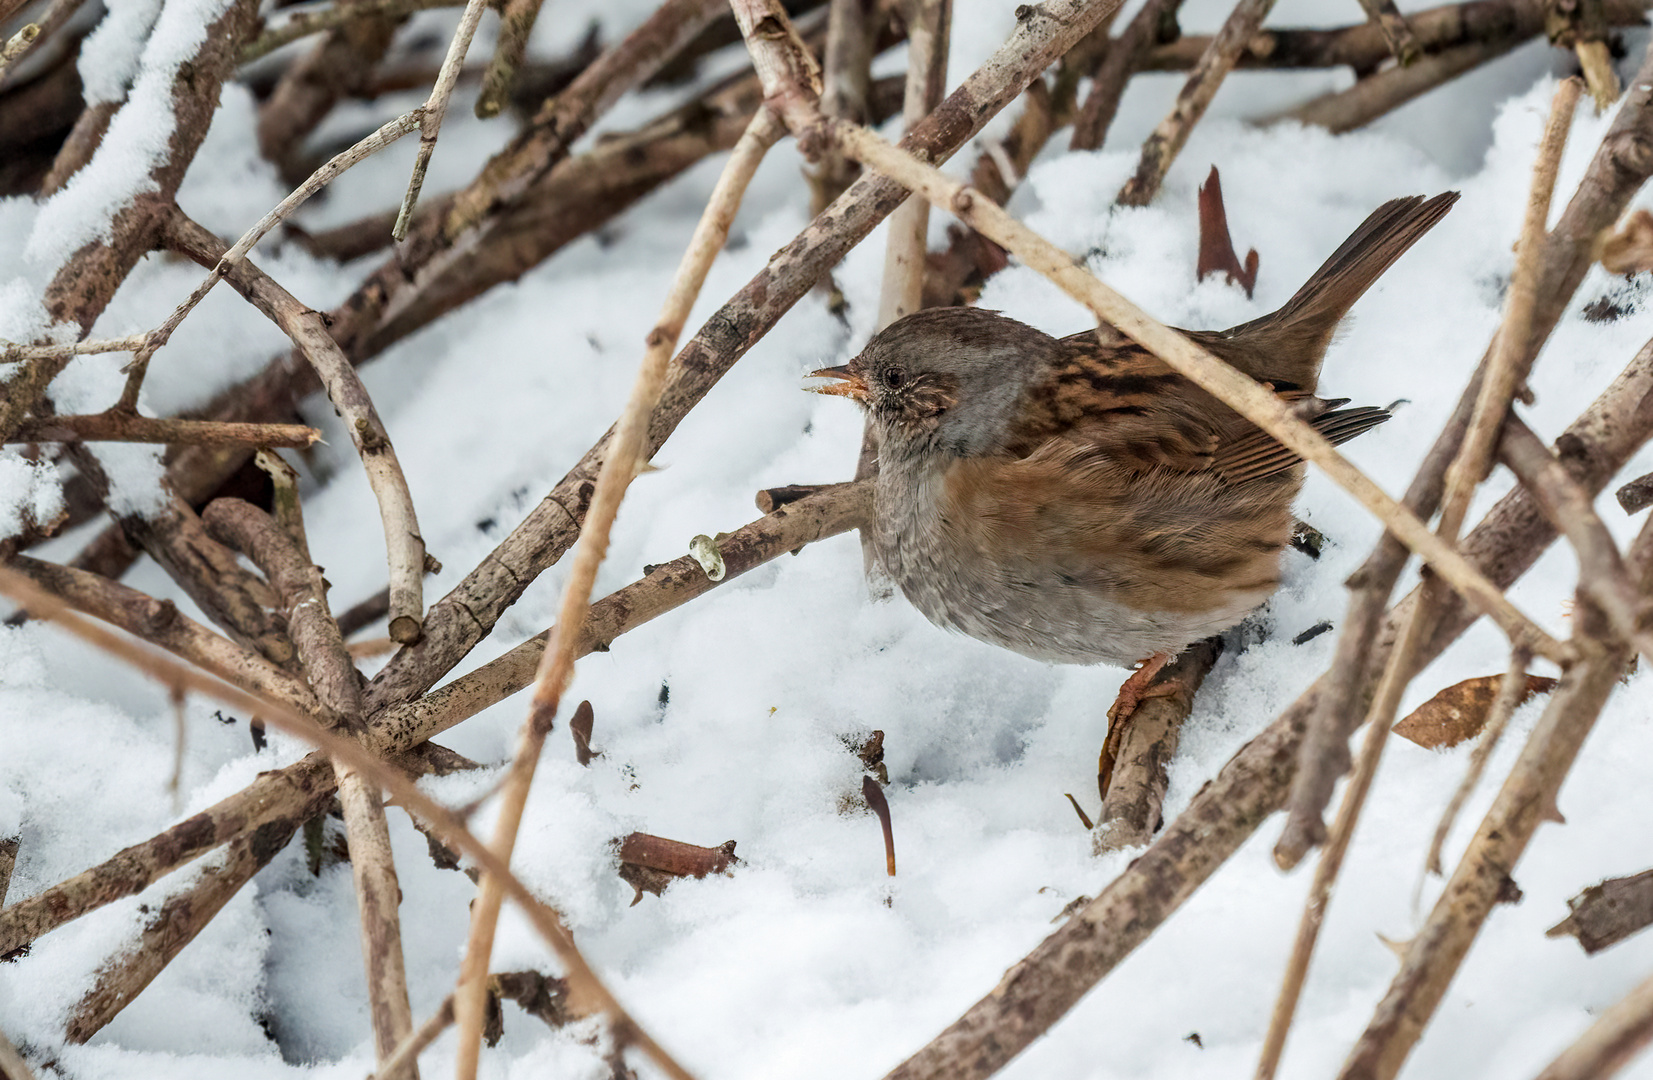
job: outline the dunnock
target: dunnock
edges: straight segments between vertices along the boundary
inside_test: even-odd
[[[879,332],[850,364],[813,373],[837,380],[816,390],[849,397],[866,407],[880,444],[872,543],[879,562],[915,606],[937,624],[1042,661],[1142,665],[1124,685],[1111,715],[1117,724],[1133,710],[1160,667],[1187,645],[1235,625],[1275,591],[1304,467],[1292,452],[1110,326],[1059,339],[989,310],[939,307],[909,315]],[[1182,331],[1209,351],[1273,389],[1333,443],[1345,442],[1390,418],[1386,410],[1315,397],[1320,365],[1339,320],[1383,272],[1450,210],[1458,194],[1393,199],[1376,210],[1281,309],[1221,332]]]

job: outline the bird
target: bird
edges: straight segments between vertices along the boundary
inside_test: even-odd
[[[849,397],[865,409],[879,447],[870,540],[877,561],[910,602],[933,623],[1040,661],[1136,667],[1109,713],[1111,738],[1145,697],[1155,696],[1154,677],[1181,649],[1236,625],[1276,590],[1305,468],[1293,452],[1108,324],[1060,339],[994,311],[970,307],[921,309],[884,327],[849,363],[812,372],[814,392]],[[1280,309],[1222,331],[1179,331],[1216,356],[1266,386],[1335,445],[1389,420],[1390,410],[1316,396],[1321,365],[1340,320],[1377,279],[1450,211],[1459,193],[1391,199],[1373,212]]]

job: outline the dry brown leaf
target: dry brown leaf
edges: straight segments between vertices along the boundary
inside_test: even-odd
[[[1497,694],[1503,675],[1490,675],[1465,680],[1442,690],[1394,726],[1394,733],[1428,749],[1448,748],[1480,734]],[[1521,699],[1523,703],[1536,694],[1547,693],[1554,689],[1557,680],[1528,674],[1526,688]]]

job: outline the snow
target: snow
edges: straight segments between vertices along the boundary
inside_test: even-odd
[[[515,862],[526,881],[560,908],[596,969],[658,1039],[704,1078],[878,1076],[930,1040],[1046,935],[1068,902],[1103,888],[1137,853],[1095,858],[1063,792],[1094,809],[1094,759],[1121,670],[1045,666],[933,628],[904,603],[868,600],[857,541],[843,535],[753,571],[581,661],[569,702],[593,701],[597,761],[578,767],[559,718],[529,801]],[[1326,362],[1326,392],[1405,409],[1345,450],[1389,492],[1401,491],[1496,327],[1556,56],[1536,45],[1351,135],[1241,123],[1347,81],[1346,73],[1236,74],[1146,210],[1109,206],[1179,80],[1138,78],[1103,151],[1045,154],[1011,208],[1161,319],[1196,327],[1232,325],[1280,304],[1374,206],[1395,195],[1462,190],[1455,210],[1362,301]],[[619,413],[669,277],[722,161],[705,162],[612,226],[393,348],[361,371],[397,446],[431,551],[446,565],[426,591],[439,598],[493,548]],[[117,1020],[82,1048],[60,1043],[66,1013],[152,909],[192,881],[201,863],[46,936],[0,973],[0,1028],[66,1077],[362,1077],[373,1058],[348,866],[310,876],[297,845],[282,853]],[[10,899],[29,896],[239,789],[305,750],[284,737],[254,755],[243,721],[192,698],[181,811],[169,799],[173,720],[162,690],[41,625],[0,628],[0,832],[22,834]],[[1652,701],[1641,673],[1609,705],[1560,797],[1567,826],[1543,826],[1515,875],[1525,900],[1496,909],[1409,1065],[1407,1077],[1528,1077],[1653,968],[1653,934],[1587,958],[1574,942],[1543,937],[1583,886],[1653,866]],[[1274,817],[1160,930],[1004,1072],[1019,1078],[1229,1078],[1252,1070],[1310,876],[1273,867]],[[847,329],[810,296],[746,356],[679,428],[623,506],[598,594],[753,518],[757,488],[846,477],[862,425],[846,403],[798,392],[803,373],[853,356],[873,328],[883,232],[850,254],[836,276],[851,304]],[[1429,837],[1470,751],[1429,752],[1399,740],[1390,747],[1332,903],[1281,1076],[1328,1076],[1365,1024],[1396,966],[1377,935],[1402,941],[1417,929],[1440,884],[1412,903]],[[1310,476],[1298,512],[1332,539],[1318,563],[1290,555],[1283,587],[1206,682],[1169,775],[1168,819],[1330,661],[1335,634],[1291,645],[1302,629],[1344,616],[1344,581],[1379,535],[1371,519],[1322,477]],[[1643,280],[1626,284],[1595,269],[1586,280],[1535,371],[1528,423],[1552,439],[1653,334]],[[329,442],[300,459],[311,546],[342,609],[383,586],[378,514],[349,442],[325,400],[304,407]],[[283,351],[280,335],[227,289],[218,289],[153,360],[144,405],[165,413],[202,401]],[[430,863],[423,838],[391,810],[413,1012],[423,1020],[452,987],[475,887]],[[232,87],[180,199],[212,229],[238,234],[284,194],[253,143],[251,98]],[[93,173],[73,199],[0,201],[0,239],[37,237],[0,293],[12,340],[61,257],[111,212],[116,177]],[[805,224],[805,194],[788,142],[765,163],[689,323],[692,330]],[[631,905],[609,842],[635,829],[709,846],[736,839],[740,868]],[[507,1004],[505,1040],[482,1058],[486,1077],[607,1076],[588,1026],[556,1034]],[[1261,253],[1257,297],[1193,276],[1196,186],[1219,164],[1236,246]],[[154,257],[141,264],[92,333],[102,337],[151,327],[200,279],[196,266]],[[351,173],[303,220],[331,224],[396,204],[405,185],[412,140]],[[861,774],[843,739],[884,729],[900,876],[886,879],[877,820],[850,806]],[[1054,332],[1081,329],[1084,312],[1030,272],[1013,266],[990,281],[981,303]],[[254,259],[312,307],[336,304],[362,274],[272,243]],[[463,99],[450,112],[429,190],[461,183],[508,129],[475,121]],[[566,573],[556,566],[534,583],[460,670],[484,663],[550,623]],[[1479,625],[1414,683],[1405,710],[1460,679],[1502,670],[1502,637]],[[1521,609],[1563,636],[1574,559],[1558,546],[1512,592]],[[954,82],[1004,38],[1013,2],[961,0],[954,24]],[[509,756],[527,703],[516,697],[466,722],[440,741],[491,765]],[[114,400],[122,355],[78,359],[53,388],[86,411]],[[0,506],[52,512],[50,477],[0,453]],[[523,919],[506,909],[493,968],[558,970]],[[176,1],[161,11],[132,98],[183,48],[177,17],[207,18]],[[1557,191],[1570,194],[1611,118],[1577,117]],[[535,50],[566,48],[601,4],[561,0]],[[1358,9],[1281,1],[1271,25],[1358,18]],[[486,795],[493,771],[425,781],[449,805]],[[1488,775],[1503,775],[1543,705],[1519,711]],[[1454,860],[1494,795],[1490,779],[1466,809],[1445,855]],[[143,563],[127,583],[195,610],[155,566]],[[122,129],[109,168],[140,161],[149,131]],[[1579,309],[1606,293],[1630,310],[1618,322],[1588,323]],[[622,106],[630,124],[683,98],[681,87]],[[1188,3],[1186,31],[1214,29],[1226,3]],[[421,1059],[426,1077],[452,1070],[450,1034]],[[1607,497],[1599,510],[1621,541],[1638,528]],[[405,103],[361,105],[351,123],[377,125]],[[1472,521],[1511,483],[1499,472],[1472,508]],[[649,10],[641,0],[603,17],[618,28]],[[139,500],[146,484],[138,461],[121,489]],[[472,824],[487,836],[495,809],[487,803]],[[1620,1074],[1651,1080],[1653,1058]],[[1644,450],[1623,477],[1653,468]]]

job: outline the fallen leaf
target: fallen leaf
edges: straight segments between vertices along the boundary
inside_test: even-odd
[[[1468,679],[1445,688],[1395,725],[1394,733],[1428,749],[1449,748],[1478,735],[1484,726],[1502,680],[1502,674]],[[1553,690],[1557,680],[1528,674],[1526,688],[1521,699],[1523,703],[1535,695]]]

